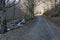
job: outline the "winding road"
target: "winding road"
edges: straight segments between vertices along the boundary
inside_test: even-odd
[[[31,23],[28,25],[21,28],[16,28],[18,29],[14,30],[2,35],[1,36],[0,40],[60,40],[60,29],[55,26],[55,25],[50,22],[42,16],[37,16],[35,20]]]

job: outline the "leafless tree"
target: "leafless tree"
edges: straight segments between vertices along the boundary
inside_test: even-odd
[[[25,0],[27,1],[23,4],[27,7],[28,12],[30,13],[30,17],[33,18],[34,16],[34,0]]]
[[[6,0],[0,0],[0,11],[3,11],[3,13],[2,14],[3,16],[1,16],[2,18],[1,20],[3,20],[0,25],[1,26],[0,29],[2,29],[2,32],[1,33],[7,32],[7,20],[6,20],[6,9],[16,5],[17,3],[15,3],[16,2],[16,0],[13,0],[13,2],[11,4],[8,4],[11,1],[7,0],[7,3]],[[14,12],[15,12],[15,7],[14,7]],[[19,3],[19,2],[18,2]],[[7,5],[6,5],[7,4]]]

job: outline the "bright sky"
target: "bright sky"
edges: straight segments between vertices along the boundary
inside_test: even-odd
[[[6,4],[10,4],[14,2],[15,1],[15,3],[19,2],[19,0],[9,0],[10,1],[6,0],[5,2]]]

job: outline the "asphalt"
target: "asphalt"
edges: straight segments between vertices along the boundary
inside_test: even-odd
[[[58,28],[52,23],[48,21],[48,20],[41,16],[37,16],[35,20],[26,26],[19,28],[18,28],[14,30],[12,30],[6,33],[1,35],[0,38],[0,40],[60,40],[60,28]]]

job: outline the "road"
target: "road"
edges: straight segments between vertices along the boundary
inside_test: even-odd
[[[36,17],[36,18],[33,22],[28,25],[21,28],[19,28],[15,30],[14,30],[2,35],[1,36],[0,40],[60,40],[60,29],[58,28],[53,24],[43,17],[41,16],[40,16]]]

